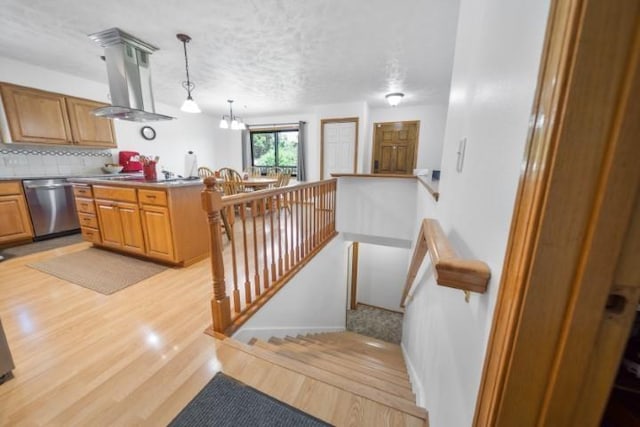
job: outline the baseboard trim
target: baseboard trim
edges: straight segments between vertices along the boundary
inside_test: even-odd
[[[372,308],[382,310],[393,313],[398,314],[404,315],[405,313],[402,311],[398,311],[391,309],[379,306],[361,302],[357,302],[357,305],[361,305]]]
[[[246,344],[252,338],[257,338],[266,341],[271,337],[282,338],[289,336],[303,335],[311,333],[342,332],[346,330],[345,326],[335,327],[328,326],[326,327],[277,327],[255,328],[243,328],[231,336],[233,338]]]
[[[412,390],[416,396],[416,405],[426,410],[426,398],[423,385],[412,362],[408,355],[408,352],[405,347],[403,342],[401,342],[401,347],[402,353],[408,373],[410,382],[412,387]]]

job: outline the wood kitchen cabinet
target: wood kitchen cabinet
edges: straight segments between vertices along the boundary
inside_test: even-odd
[[[144,254],[145,248],[139,209],[137,205],[129,203],[96,200],[97,213],[103,245],[112,247],[130,252]]]
[[[174,262],[175,258],[170,213],[167,205],[168,203],[166,191],[146,189],[138,189],[138,198],[140,206],[145,242],[148,256],[161,259]]]
[[[27,142],[53,144],[69,144],[73,142],[65,100],[64,96],[25,87],[2,84],[1,91],[5,112],[13,142]]]
[[[100,187],[93,188],[98,222],[103,245],[139,254],[145,254],[145,247],[139,208],[137,204],[129,201],[136,201],[136,194],[134,189]]]
[[[179,187],[149,186],[134,187],[123,183],[119,185],[109,185],[106,180],[85,178],[74,181],[74,191],[78,213],[84,239],[98,245],[177,265],[188,265],[205,258],[209,254],[208,227],[206,216],[201,208],[200,195],[202,188],[200,184]]]
[[[148,255],[152,257],[170,261],[174,260],[173,240],[171,230],[171,223],[168,208],[164,207],[146,205],[141,208],[141,212],[145,241]]]
[[[74,143],[83,146],[89,146],[113,148],[117,147],[114,133],[112,120],[94,116],[91,112],[97,108],[105,106],[105,104],[93,101],[77,98],[66,97],[66,104],[68,112],[72,135]]]
[[[33,231],[21,183],[18,181],[10,181],[8,182],[0,182],[0,245],[4,245],[27,240],[33,239]]]
[[[111,148],[117,147],[112,120],[93,116],[90,111],[106,104],[26,87],[2,83],[0,89],[7,123],[12,143],[34,143]]]

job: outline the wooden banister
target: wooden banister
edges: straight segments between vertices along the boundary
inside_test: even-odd
[[[222,332],[229,326],[231,318],[230,300],[226,293],[226,286],[222,253],[221,218],[222,200],[222,196],[217,187],[215,177],[206,177],[204,183],[206,188],[201,194],[202,204],[203,208],[207,213],[210,235],[210,242],[211,264],[213,280],[213,297],[211,301],[211,305],[213,322],[215,332]]]
[[[478,260],[471,260],[459,258],[437,220],[428,218],[423,220],[409,268],[402,297],[401,307],[405,307],[408,294],[424,258],[428,252],[436,273],[436,280],[439,285],[451,287],[463,290],[481,293],[485,293],[490,276],[490,270],[487,264]]]
[[[263,305],[337,234],[335,230],[335,219],[336,179],[301,184],[268,190],[223,196],[214,178],[205,178],[205,189],[202,194],[202,203],[209,219],[211,246],[211,263],[213,282],[212,314],[213,322],[213,332],[231,335]],[[227,217],[230,228],[230,243],[223,246],[221,234],[222,218],[221,213]],[[233,280],[228,289],[225,279],[225,269],[233,273]]]

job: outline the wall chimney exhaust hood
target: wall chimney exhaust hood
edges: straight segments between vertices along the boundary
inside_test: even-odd
[[[93,114],[100,117],[142,122],[175,119],[172,117],[155,113],[154,102],[151,83],[150,62],[150,56],[157,48],[117,28],[113,28],[96,33],[87,36],[104,48],[104,54],[107,70],[111,100],[112,105],[94,110]]]

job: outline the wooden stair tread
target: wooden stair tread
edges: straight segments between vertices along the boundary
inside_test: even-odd
[[[282,367],[302,374],[314,379],[389,407],[395,409],[424,420],[427,420],[427,411],[417,406],[412,402],[408,400],[363,384],[347,379],[341,376],[327,371],[287,357],[279,355],[272,351],[256,346],[251,346],[232,339],[228,339],[223,342],[224,345],[230,346]]]
[[[298,336],[297,339],[308,345],[312,345],[321,351],[341,355],[339,356],[349,358],[352,360],[360,361],[372,365],[372,367],[381,367],[389,372],[408,379],[406,368],[403,364],[390,365],[376,357],[367,355],[362,352],[353,351],[335,344],[317,341],[307,337]]]
[[[318,334],[313,335],[310,337],[325,342],[335,343],[356,348],[364,348],[373,350],[382,355],[392,358],[396,358],[403,361],[402,351],[399,345],[388,343],[361,335],[345,332],[344,335],[339,335],[334,333]]]
[[[283,340],[273,341],[278,345],[297,351],[305,351],[309,354],[313,354],[316,357],[333,363],[337,363],[349,368],[383,380],[388,381],[411,390],[411,386],[407,378],[389,373],[385,370],[365,364],[355,358],[351,359],[343,357],[341,353],[335,355],[328,352],[320,351],[316,350],[315,346],[311,345],[302,345],[287,338]]]
[[[394,352],[401,354],[402,351],[400,345],[392,343],[372,337],[360,334],[350,331],[346,331],[338,333],[334,332],[317,334],[331,338],[329,337],[335,337],[341,339],[345,339],[352,340],[365,343],[374,343],[376,347]]]
[[[354,355],[358,357],[362,356],[366,356],[368,360],[374,361],[379,364],[390,367],[402,372],[406,372],[406,367],[403,359],[385,354],[375,350],[375,348],[364,345],[360,345],[357,343],[350,343],[346,344],[333,341],[328,341],[318,340],[308,336],[306,339],[310,341],[347,354]]]
[[[261,347],[292,359],[300,361],[316,367],[342,376],[351,380],[406,399],[411,402],[415,401],[415,397],[407,385],[401,386],[392,382],[386,381],[344,366],[340,364],[318,358],[307,352],[299,352],[266,342],[258,340],[253,344]]]

